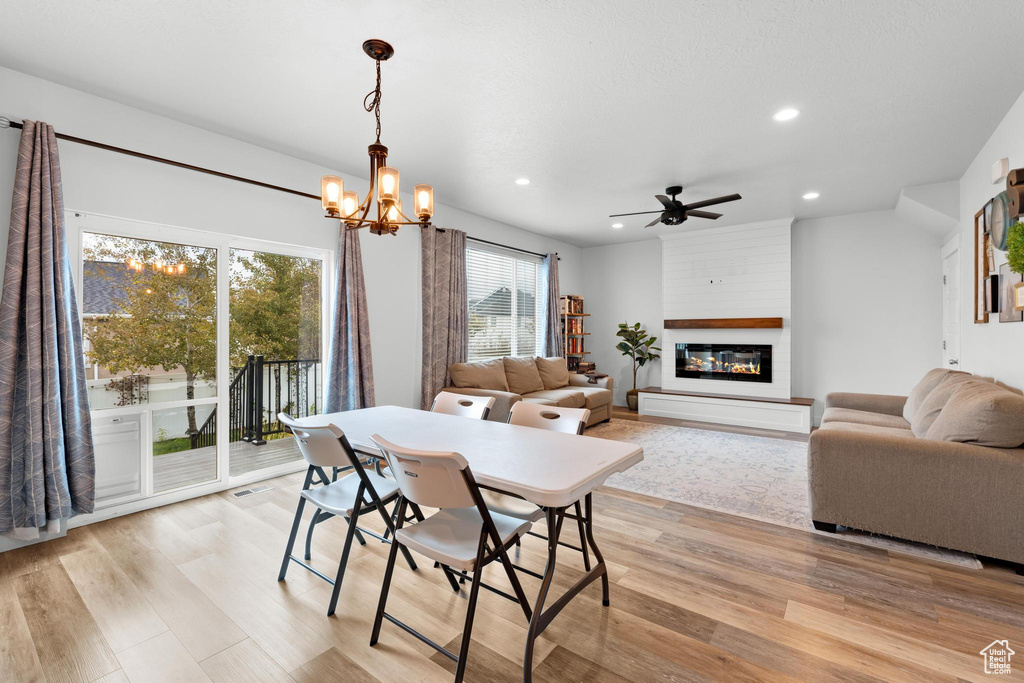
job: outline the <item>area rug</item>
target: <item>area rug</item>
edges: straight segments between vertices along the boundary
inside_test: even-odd
[[[614,419],[587,429],[586,435],[635,443],[644,447],[644,461],[625,472],[614,474],[606,482],[607,486],[815,533],[811,523],[807,486],[806,443],[789,440],[626,420]],[[982,568],[974,555],[839,527],[838,537],[849,541],[970,568]]]

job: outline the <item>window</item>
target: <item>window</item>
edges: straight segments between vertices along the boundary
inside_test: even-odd
[[[468,361],[475,361],[506,356],[535,356],[540,350],[540,329],[538,298],[540,293],[540,259],[495,248],[468,246],[467,251],[467,275],[469,314],[468,329]]]

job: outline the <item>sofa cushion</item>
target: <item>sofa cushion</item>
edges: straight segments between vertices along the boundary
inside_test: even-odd
[[[966,382],[986,384],[984,380],[978,379],[967,373],[949,374],[942,378],[938,384],[928,395],[921,404],[911,421],[911,428],[917,438],[924,438],[952,394],[960,385]]]
[[[916,439],[911,430],[903,428],[888,427],[856,423],[838,422],[830,422],[821,424],[819,431],[839,431],[852,432],[904,439]]]
[[[840,422],[896,428],[909,430],[911,426],[909,422],[901,416],[846,408],[830,407],[825,409],[820,423]]]
[[[546,399],[561,407],[578,408],[583,408],[585,405],[585,400],[583,392],[577,386],[571,389],[567,388],[561,389],[537,391],[525,396],[523,400],[540,399]]]
[[[922,379],[910,392],[903,409],[903,417],[913,424],[915,415],[928,395],[937,387],[942,380],[951,375],[968,375],[968,373],[941,368],[936,368],[927,372]]]
[[[509,392],[509,388],[502,359],[492,359],[492,360],[467,363],[458,363],[450,365],[448,370],[454,385],[461,388],[471,388],[495,390]]]
[[[509,390],[518,394],[523,395],[537,391],[543,391],[545,387],[533,357],[503,357],[505,375],[508,382]]]
[[[527,396],[522,399],[524,402],[528,402],[540,405],[553,406],[557,406],[557,402],[553,400],[545,398],[540,398],[531,396]]]
[[[612,391],[601,387],[585,387],[578,386],[573,387],[574,391],[582,392],[586,408],[591,410],[611,403],[613,398]]]
[[[1010,391],[993,383],[983,382],[979,380],[958,385],[927,432],[926,439],[961,442],[999,448],[1015,448],[1024,444],[1024,397]]]
[[[569,385],[569,373],[567,367],[566,359],[562,357],[537,357],[535,361],[538,370],[543,382],[543,388],[547,390],[556,389]]]

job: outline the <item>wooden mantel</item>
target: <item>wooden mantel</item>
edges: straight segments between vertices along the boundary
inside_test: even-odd
[[[723,318],[701,319],[666,319],[663,326],[667,329],[783,329],[783,317],[771,317],[769,318]]]

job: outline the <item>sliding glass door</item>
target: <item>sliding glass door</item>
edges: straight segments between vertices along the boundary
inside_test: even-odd
[[[230,251],[230,314],[229,341],[232,375],[229,392],[231,415],[230,475],[235,476],[302,459],[292,437],[283,428],[277,417],[281,411],[296,418],[321,413],[323,408],[321,351],[323,344],[322,323],[323,259],[232,247]]]
[[[125,417],[144,412],[151,456],[152,493],[160,492],[218,480],[217,425],[217,306],[218,250],[214,248],[91,232],[82,232],[82,313],[88,375],[87,385],[91,409],[99,412],[96,428],[102,437],[123,427]],[[110,470],[103,461],[98,469],[98,488],[104,489],[108,480],[121,481],[128,475],[121,468]],[[120,458],[121,467],[131,467],[129,458]]]
[[[330,255],[327,251],[232,238],[223,235],[68,212],[70,246],[80,254],[79,287],[90,401],[96,442],[98,503],[102,507],[160,494],[196,492],[294,469],[302,459],[291,436],[284,431],[276,415],[282,412],[299,417],[323,412],[326,282]]]

